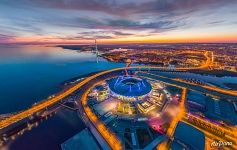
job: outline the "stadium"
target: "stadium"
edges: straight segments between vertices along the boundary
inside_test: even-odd
[[[152,89],[152,87],[151,85],[147,80],[136,77],[130,76],[120,76],[111,79],[107,81],[107,83],[109,86],[109,90],[111,95],[118,98],[119,99],[127,101],[133,101],[140,100],[147,96],[151,93]]]

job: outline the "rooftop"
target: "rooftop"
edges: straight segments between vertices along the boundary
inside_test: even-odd
[[[120,95],[118,96],[135,97],[142,96],[148,94],[151,90],[152,88],[149,82],[148,82],[144,79],[139,78],[130,76],[126,77],[125,76],[121,76],[119,77],[113,78],[107,81],[107,82],[109,85],[110,90],[115,94]]]

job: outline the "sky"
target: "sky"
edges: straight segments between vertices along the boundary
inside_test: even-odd
[[[156,43],[198,42],[237,42],[237,0],[0,0],[0,44],[79,44],[90,43],[96,39],[101,43]]]

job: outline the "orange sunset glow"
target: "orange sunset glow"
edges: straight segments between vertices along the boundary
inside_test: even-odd
[[[86,44],[90,43],[96,38],[101,44],[130,43],[174,43],[197,42],[202,43],[223,42],[232,43],[237,42],[236,13],[236,1],[230,0],[224,1],[220,0],[196,1],[192,0],[187,2],[183,1],[161,0],[157,0],[124,1],[108,1],[104,2],[98,1],[89,1],[85,3],[78,1],[30,1],[26,0],[23,2],[8,1],[4,0],[0,5],[0,34],[0,43],[5,44]]]

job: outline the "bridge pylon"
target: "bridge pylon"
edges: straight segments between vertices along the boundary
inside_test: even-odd
[[[97,64],[99,61],[98,56],[99,58],[99,53],[97,45],[97,40],[95,38],[95,47],[96,59]]]

